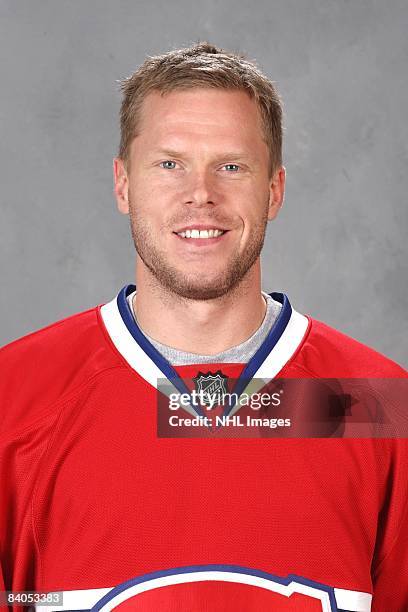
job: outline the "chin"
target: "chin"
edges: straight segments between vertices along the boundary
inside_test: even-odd
[[[227,286],[221,280],[206,284],[188,283],[190,282],[182,283],[172,283],[169,287],[170,290],[181,297],[194,300],[207,300],[219,298],[225,295],[233,287]]]
[[[181,298],[199,301],[204,301],[218,299],[224,296],[227,291],[222,291],[218,288],[214,288],[213,290],[199,290],[201,289],[193,290],[190,289],[185,291],[179,292],[173,290],[173,293],[177,293]]]

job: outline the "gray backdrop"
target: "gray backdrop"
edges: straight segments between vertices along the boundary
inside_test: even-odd
[[[113,196],[112,161],[118,147],[118,113],[120,97],[116,80],[129,75],[145,57],[204,38],[227,49],[245,51],[277,84],[285,104],[286,124],[285,161],[288,179],[285,204],[280,216],[269,228],[263,259],[263,289],[287,291],[295,307],[353,336],[407,366],[406,324],[407,299],[408,85],[408,2],[404,1],[346,0],[288,0],[256,2],[231,0],[198,2],[107,0],[0,0],[1,244],[0,345],[73,313],[110,300],[123,284],[134,281],[134,253],[127,218],[117,213]]]

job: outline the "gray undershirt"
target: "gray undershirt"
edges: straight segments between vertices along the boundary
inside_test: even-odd
[[[133,298],[136,292],[132,292],[127,298],[130,309],[136,322],[146,337],[150,342],[165,358],[169,363],[176,366],[181,365],[213,363],[247,363],[264,341],[280,312],[281,308],[281,304],[273,299],[267,294],[262,292],[267,304],[266,314],[259,328],[246,340],[242,343],[214,355],[201,355],[189,352],[179,350],[156,341],[143,331],[138,322],[133,309]]]

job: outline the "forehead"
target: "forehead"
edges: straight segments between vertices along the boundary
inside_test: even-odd
[[[263,135],[261,117],[257,104],[246,92],[238,90],[229,90],[199,87],[168,92],[163,95],[159,92],[150,92],[143,101],[138,132],[141,136],[148,135],[150,140],[161,137],[170,137],[187,136],[197,137],[238,138],[251,141],[258,139],[263,140]]]

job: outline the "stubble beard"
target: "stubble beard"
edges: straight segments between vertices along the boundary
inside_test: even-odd
[[[223,297],[241,284],[260,255],[265,237],[267,222],[267,206],[265,209],[265,213],[257,225],[252,228],[251,237],[243,252],[234,251],[224,269],[217,277],[205,278],[205,268],[202,275],[198,274],[193,275],[183,272],[170,264],[165,252],[161,251],[157,245],[157,233],[153,233],[147,222],[140,218],[131,204],[129,214],[132,237],[136,250],[142,261],[152,274],[156,282],[173,295],[181,298],[193,300],[209,300]]]

